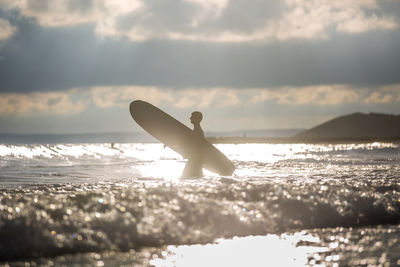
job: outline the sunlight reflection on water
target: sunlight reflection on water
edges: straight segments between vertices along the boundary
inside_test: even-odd
[[[265,236],[236,237],[232,239],[218,239],[215,244],[196,245],[168,246],[166,250],[160,254],[165,258],[159,258],[153,259],[150,263],[155,266],[159,267],[164,266],[245,266],[303,266],[307,265],[309,256],[318,253],[328,251],[328,248],[317,246],[307,246],[297,245],[301,242],[307,242],[311,244],[316,244],[320,243],[319,238],[302,232],[298,232],[294,234],[284,234],[280,236],[272,234]]]
[[[19,259],[40,255],[52,257],[62,254],[62,258],[54,259],[71,267],[65,254],[72,253],[70,258],[80,266],[80,255],[89,249],[102,254],[92,260],[104,259],[104,266],[119,266],[123,263],[119,256],[108,255],[106,251],[116,251],[127,259],[133,255],[124,253],[129,249],[144,249],[143,257],[157,266],[295,266],[343,262],[345,266],[373,264],[396,263],[399,258],[398,242],[399,200],[400,147],[398,143],[340,144],[220,144],[215,146],[236,164],[236,173],[231,177],[223,177],[204,171],[206,177],[188,180],[179,179],[186,162],[180,155],[158,143],[146,144],[107,144],[0,145],[0,220],[7,223],[0,227],[1,245],[10,249],[0,251],[0,258]],[[395,224],[394,229],[380,227],[388,224]],[[131,261],[141,260],[140,255]],[[150,264],[136,264],[144,267]],[[309,229],[297,233],[301,229]]]
[[[134,178],[163,179],[170,181],[179,179],[186,163],[186,159],[171,149],[159,143],[141,144],[143,143],[113,144],[105,143],[103,144],[66,144],[44,145],[0,145],[0,164],[2,168],[2,177],[5,182],[42,182],[44,177],[59,182],[69,182],[75,179],[86,180],[88,176],[93,180],[130,180]],[[391,162],[400,160],[399,145],[395,143],[375,143],[362,144],[215,144],[217,148],[233,161],[236,167],[233,177],[249,178],[280,179],[292,178],[301,179],[313,177],[317,175],[328,174],[325,178],[344,170],[344,168],[355,168],[355,163],[376,165],[385,162]],[[204,169],[205,178],[213,178],[219,176]],[[56,175],[48,175],[52,173]]]
[[[147,177],[162,178],[168,181],[177,180],[180,176],[182,173],[184,166],[185,163],[180,161],[172,160],[160,160],[153,163],[154,164],[149,164],[138,166],[135,167],[143,177]]]

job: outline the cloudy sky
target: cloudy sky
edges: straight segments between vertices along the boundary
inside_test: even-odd
[[[129,131],[138,129],[129,114],[129,102],[141,98],[159,107],[187,124],[193,109],[204,113],[203,128],[209,131],[248,129],[307,128],[337,116],[358,111],[400,114],[400,0],[117,0],[0,0],[0,133],[53,133]]]

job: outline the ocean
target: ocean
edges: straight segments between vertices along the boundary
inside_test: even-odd
[[[194,179],[179,179],[186,162],[180,155],[158,143],[100,143],[0,144],[0,266],[395,266],[400,264],[400,143],[375,143],[349,144],[219,144],[215,146],[231,159],[237,168],[233,176],[224,177],[205,171],[205,177]]]

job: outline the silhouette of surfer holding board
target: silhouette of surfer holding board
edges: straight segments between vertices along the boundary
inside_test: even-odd
[[[203,176],[203,168],[223,176],[229,176],[233,174],[235,167],[233,163],[219,150],[205,139],[203,131],[200,125],[203,117],[201,113],[197,111],[192,113],[190,120],[194,127],[191,129],[163,111],[147,102],[140,100],[135,100],[130,105],[130,112],[134,120],[146,131],[162,143],[178,153],[188,160],[181,177],[191,178],[189,177],[199,177]]]
[[[204,133],[200,125],[203,117],[201,112],[195,110],[191,115],[190,120],[194,127],[193,128],[191,139],[191,142],[188,154],[188,161],[186,165],[182,174],[182,178],[199,177],[203,176],[203,170],[202,172],[203,165],[202,158],[203,156],[202,147],[201,145],[204,138]]]

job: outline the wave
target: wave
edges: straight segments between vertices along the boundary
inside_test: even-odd
[[[287,144],[275,145],[267,144],[219,145],[218,148],[234,161],[237,167],[236,175],[232,177],[221,177],[209,175],[202,179],[188,180],[177,180],[184,166],[182,158],[170,149],[164,149],[162,144],[138,144],[75,144],[33,145],[0,145],[0,189],[0,205],[0,261],[74,253],[97,252],[108,250],[124,251],[146,247],[159,247],[171,244],[194,244],[212,242],[219,238],[277,233],[294,230],[333,227],[354,227],[372,225],[399,224],[400,220],[399,144],[325,145]]]
[[[400,155],[400,144],[394,143],[368,143],[364,144],[311,145],[303,144],[238,144],[234,145],[228,144],[215,145],[231,158],[235,160],[256,160],[264,161],[269,158],[281,159],[283,158],[290,159],[294,158],[335,157],[360,158],[373,157],[394,158],[399,159]],[[153,159],[158,159],[161,157],[180,157],[175,152],[159,143],[128,143],[124,144],[104,143],[92,144],[56,144],[40,145],[36,144],[26,145],[14,145],[0,144],[0,158],[30,159],[35,158],[49,159],[54,158],[72,158],[131,157]]]
[[[360,180],[328,181],[310,184],[293,181],[283,183],[261,182],[257,183],[229,178],[213,179],[202,179],[169,183],[161,181],[143,182],[137,181],[125,184],[105,183],[87,184],[40,185],[0,190],[0,260],[10,260],[33,257],[52,256],[69,253],[96,252],[106,250],[115,250],[124,251],[146,247],[158,247],[171,244],[192,244],[212,242],[219,237],[229,238],[236,236],[262,235],[300,229],[334,227],[353,227],[371,225],[400,224],[400,188],[394,176],[391,180],[368,182]]]
[[[163,146],[160,144],[143,144],[139,143],[127,144],[118,144],[118,146],[108,143],[104,144],[67,144],[45,145],[0,145],[0,157],[6,159],[10,159],[14,158],[19,159],[47,159],[58,158],[63,159],[74,158],[78,159],[87,158],[96,158],[119,157],[141,158],[158,159],[154,156],[160,153],[154,153],[155,150],[159,150]],[[172,152],[168,150],[164,152]]]

